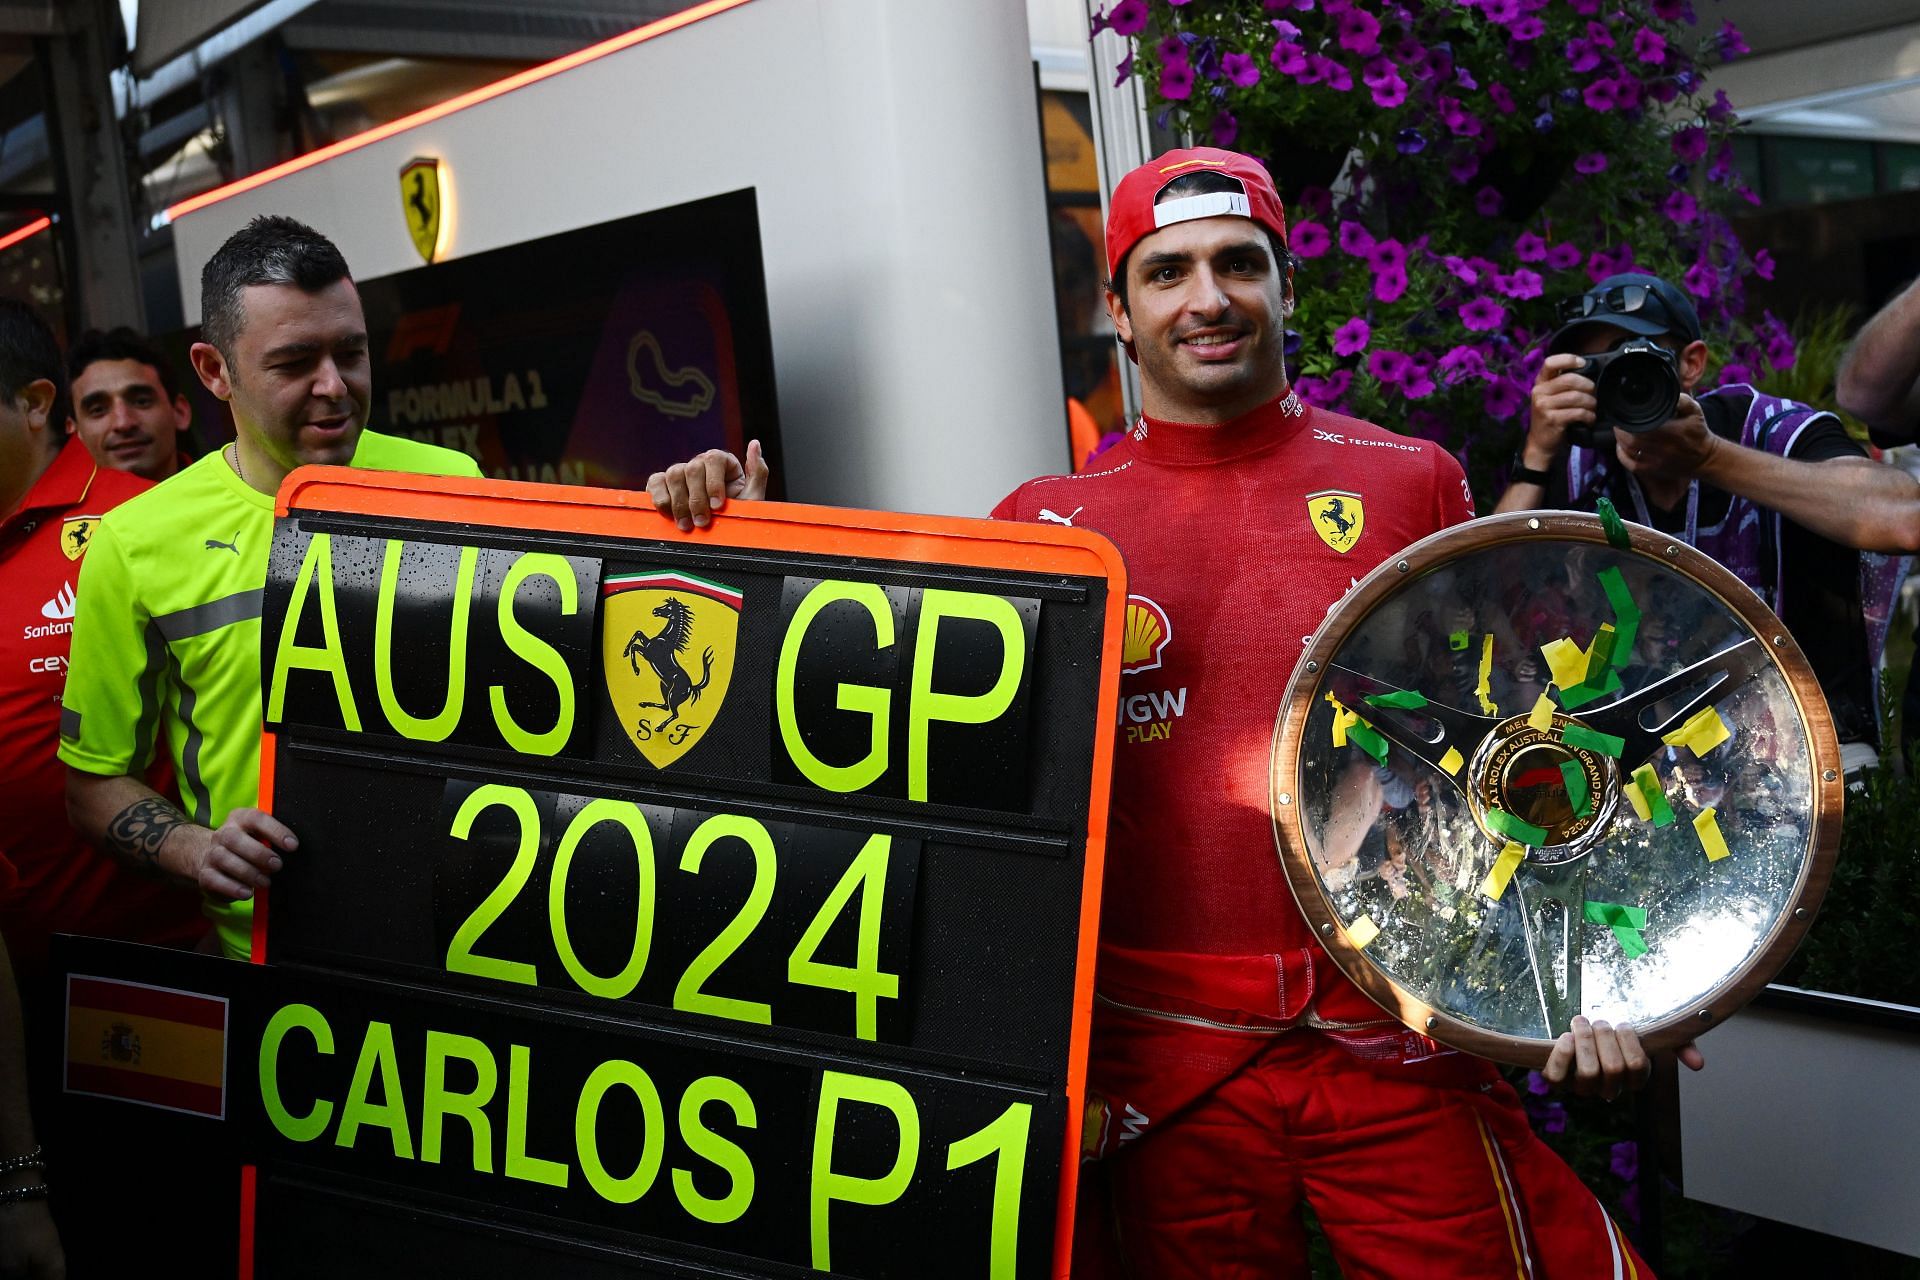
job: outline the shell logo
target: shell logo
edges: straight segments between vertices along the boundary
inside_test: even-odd
[[[1126,608],[1122,658],[1122,674],[1133,674],[1159,668],[1162,664],[1161,655],[1171,638],[1172,628],[1166,612],[1155,602],[1145,596],[1129,595]]]

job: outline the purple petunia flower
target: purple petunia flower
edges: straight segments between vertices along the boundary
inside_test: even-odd
[[[1489,84],[1487,91],[1490,101],[1501,114],[1512,115],[1517,109],[1517,104],[1510,91],[1502,84],[1496,82]]]
[[[1676,22],[1680,20],[1682,13],[1686,6],[1684,0],[1652,0],[1652,9],[1656,17],[1668,22]]]
[[[1187,41],[1178,33],[1163,37],[1158,43],[1155,50],[1158,57],[1164,62],[1187,59]]]
[[[1400,78],[1397,66],[1390,58],[1383,54],[1378,54],[1363,64],[1360,78],[1362,83],[1370,88]]]
[[[1408,277],[1403,269],[1398,270],[1382,272],[1375,277],[1374,298],[1383,303],[1392,303],[1398,301],[1404,294],[1408,286]]]
[[[1230,147],[1238,136],[1238,120],[1231,111],[1222,110],[1215,117],[1210,126],[1210,135],[1215,145],[1222,148]]]
[[[1225,54],[1221,60],[1222,75],[1229,81],[1242,88],[1251,87],[1259,82],[1261,73],[1256,61],[1250,55],[1238,52]]]
[[[1723,142],[1715,151],[1712,162],[1707,172],[1707,179],[1717,183],[1725,183],[1731,180],[1735,174],[1732,144]]]
[[[1671,137],[1671,148],[1680,161],[1691,164],[1697,163],[1706,157],[1708,149],[1708,134],[1702,126],[1692,125],[1676,130]]]
[[[1349,221],[1344,221],[1339,224],[1338,235],[1340,248],[1348,254],[1359,257],[1365,257],[1371,254],[1375,246],[1375,242],[1370,232],[1362,225]]]
[[[1716,273],[1709,263],[1701,261],[1688,268],[1683,277],[1682,283],[1688,292],[1701,299],[1712,297],[1718,282]]]
[[[1436,385],[1428,369],[1416,362],[1402,381],[1400,388],[1402,393],[1406,398],[1414,400],[1423,399],[1433,394],[1436,389]]]
[[[1483,296],[1472,299],[1460,308],[1459,316],[1464,328],[1474,332],[1485,332],[1499,328],[1506,320],[1506,309],[1490,298]]]
[[[1545,241],[1537,234],[1530,232],[1522,232],[1514,242],[1515,257],[1522,262],[1538,262],[1545,259],[1548,251]]]
[[[1495,187],[1484,186],[1475,195],[1474,204],[1476,211],[1483,217],[1493,217],[1499,215],[1504,203],[1504,197]]]
[[[1145,0],[1121,0],[1110,13],[1109,20],[1112,30],[1120,36],[1132,36],[1144,29],[1148,22],[1149,14]]]
[[[1730,61],[1751,51],[1742,34],[1732,21],[1725,21],[1714,38],[1719,56],[1722,61]]]
[[[1588,21],[1586,29],[1588,38],[1598,47],[1605,49],[1612,49],[1616,46],[1611,31],[1606,23],[1598,21]]]
[[[1409,155],[1417,154],[1427,147],[1427,139],[1418,129],[1406,128],[1399,131],[1395,137],[1395,148],[1401,154]]]
[[[1412,367],[1412,360],[1404,353],[1389,349],[1376,349],[1368,356],[1367,369],[1382,384],[1392,386],[1399,384]]]
[[[1447,174],[1454,183],[1464,184],[1470,181],[1478,174],[1480,166],[1479,156],[1470,149],[1456,153],[1448,159]]]
[[[1337,403],[1346,397],[1351,387],[1353,372],[1348,369],[1337,369],[1323,380],[1325,393],[1329,398],[1328,403]]]
[[[1733,119],[1736,113],[1734,107],[1722,89],[1716,89],[1713,100],[1705,111],[1706,118],[1712,123],[1725,123]]]
[[[1619,106],[1621,99],[1619,84],[1611,78],[1602,77],[1592,81],[1587,85],[1582,93],[1583,102],[1591,109],[1597,111],[1611,111]]]
[[[1270,24],[1280,38],[1286,40],[1297,40],[1301,33],[1299,28],[1291,22],[1283,19],[1275,19]],[[1275,7],[1269,4],[1269,8]]]
[[[1667,43],[1663,36],[1649,28],[1642,27],[1635,34],[1632,48],[1633,56],[1640,62],[1655,65],[1663,64],[1667,57]]]
[[[1670,194],[1662,206],[1662,212],[1669,219],[1677,224],[1685,225],[1694,221],[1698,214],[1698,206],[1693,196],[1684,190],[1676,190]]]
[[[1331,243],[1331,237],[1324,227],[1315,222],[1299,222],[1291,230],[1291,247],[1296,254],[1304,259],[1318,258],[1326,253]]]
[[[1270,55],[1270,61],[1277,71],[1283,75],[1298,76],[1309,69],[1309,60],[1305,49],[1299,45],[1283,39],[1275,44]]]
[[[1379,21],[1371,14],[1357,8],[1353,8],[1341,13],[1337,21],[1338,42],[1342,48],[1363,56],[1373,55],[1378,49],[1378,38],[1381,27]]]
[[[1332,194],[1328,188],[1316,185],[1301,189],[1296,202],[1300,209],[1324,217],[1330,214],[1332,209]]]
[[[1331,58],[1313,53],[1309,58],[1316,80],[1337,91],[1349,91],[1353,83],[1350,71],[1345,65]],[[1305,79],[1301,77],[1301,83],[1308,83]]]
[[[1536,272],[1525,268],[1520,268],[1509,274],[1496,274],[1493,279],[1494,288],[1503,295],[1515,299],[1525,300],[1541,296],[1544,288],[1542,277]]]
[[[1518,384],[1507,378],[1494,378],[1489,381],[1483,396],[1483,407],[1490,417],[1503,421],[1510,420],[1516,416],[1525,400],[1525,394]],[[1543,1129],[1549,1133],[1557,1133],[1564,1130],[1566,1124],[1565,1107],[1557,1102],[1547,1102],[1542,1108],[1547,1112]]]
[[[1543,111],[1536,116],[1533,123],[1536,131],[1542,133],[1549,132],[1554,126],[1554,115],[1549,111]]]
[[[1114,87],[1120,87],[1131,77],[1134,57],[1130,51],[1116,67],[1117,74],[1114,83]]]
[[[1735,384],[1750,384],[1755,376],[1750,366],[1737,362],[1730,362],[1722,367],[1719,384],[1723,386]]]
[[[1332,348],[1335,355],[1343,357],[1355,355],[1366,349],[1371,337],[1371,328],[1365,320],[1357,316],[1351,318],[1337,329],[1333,337]]]
[[[1467,260],[1454,255],[1447,255],[1441,259],[1443,266],[1454,278],[1467,285],[1474,286],[1479,283],[1480,277],[1478,270]]]
[[[1545,260],[1548,267],[1557,271],[1564,271],[1580,265],[1583,256],[1581,250],[1576,246],[1565,243],[1549,246]]]
[[[1608,166],[1608,158],[1604,153],[1596,152],[1582,153],[1575,159],[1574,167],[1577,172],[1584,175],[1594,175],[1605,171]]]
[[[1766,249],[1760,249],[1755,252],[1752,257],[1754,272],[1760,279],[1770,281],[1774,278],[1775,270],[1775,262],[1771,254]]]
[[[1521,15],[1519,0],[1484,0],[1482,7],[1484,14],[1489,21],[1499,25],[1506,26],[1517,20]]]
[[[1460,345],[1454,347],[1441,356],[1437,367],[1446,385],[1451,386],[1470,378],[1486,378],[1487,370],[1484,354],[1476,346]]]
[[[1373,268],[1379,272],[1404,272],[1408,253],[1401,242],[1392,238],[1384,238],[1376,241],[1370,252],[1366,255]]]
[[[1583,37],[1575,37],[1566,42],[1565,53],[1570,71],[1582,74],[1597,69],[1603,61],[1601,52],[1593,42]]]
[[[1160,96],[1169,100],[1184,100],[1190,97],[1194,82],[1194,73],[1191,64],[1183,59],[1169,62],[1163,67],[1159,83]]]
[[[1546,28],[1543,20],[1535,16],[1527,16],[1513,23],[1509,28],[1509,37],[1516,41],[1533,41],[1545,34]]]
[[[1463,67],[1455,69],[1454,77],[1456,86],[1465,90],[1472,90],[1478,88],[1477,80],[1467,68]]]
[[[1624,1181],[1632,1182],[1637,1175],[1639,1166],[1639,1154],[1637,1142],[1630,1140],[1612,1144],[1610,1150],[1610,1168],[1613,1174]]]

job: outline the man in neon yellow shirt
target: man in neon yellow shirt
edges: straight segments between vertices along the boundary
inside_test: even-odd
[[[372,400],[367,331],[361,304],[344,259],[329,240],[292,219],[263,216],[230,238],[203,269],[203,338],[190,351],[195,370],[208,388],[231,407],[237,440],[110,512],[95,534],[81,574],[58,753],[68,766],[68,813],[80,834],[129,861],[201,889],[225,954],[243,959],[250,951],[252,898],[298,844],[293,831],[257,807],[261,726],[260,617],[273,528],[275,495],[286,474],[305,463],[478,476],[476,462],[456,452],[365,430]],[[175,766],[182,801],[177,806],[140,779],[157,741],[164,741]]]

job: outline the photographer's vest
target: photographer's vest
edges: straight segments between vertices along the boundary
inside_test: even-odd
[[[1678,535],[1731,571],[1759,595],[1775,613],[1783,616],[1787,590],[1780,514],[1732,492],[1726,512],[1716,524],[1701,529],[1697,523],[1701,481],[1691,481],[1686,500],[1686,523]],[[1788,399],[1767,395],[1746,384],[1729,384],[1697,397],[1702,401],[1725,400],[1732,409],[1744,399],[1748,405],[1737,443],[1786,459],[1804,430],[1831,413]],[[1877,673],[1882,660],[1895,597],[1913,558],[1859,552],[1859,598],[1865,616],[1868,672]],[[1620,468],[1613,451],[1570,448],[1565,468],[1570,508],[1594,511],[1599,498],[1608,494]],[[1654,523],[1638,481],[1630,473],[1622,475],[1634,508],[1630,516],[1646,526]],[[1877,678],[1868,687],[1878,688]]]

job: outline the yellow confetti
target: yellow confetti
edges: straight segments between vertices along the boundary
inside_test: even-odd
[[[1717,861],[1728,856],[1731,852],[1718,826],[1714,807],[1706,807],[1693,820],[1693,827],[1709,862]]]
[[[1730,739],[1733,734],[1713,706],[1707,706],[1691,717],[1678,728],[1662,737],[1662,742],[1670,746],[1685,746],[1692,750],[1696,757],[1703,757]]]
[[[1553,726],[1555,706],[1549,694],[1543,691],[1527,718],[1528,725],[1539,732],[1549,732]]]
[[[1334,748],[1345,748],[1348,744],[1347,729],[1363,721],[1359,715],[1346,707],[1332,693],[1325,694],[1327,702],[1335,709],[1331,728],[1332,744]]]
[[[1483,714],[1491,716],[1499,714],[1499,709],[1490,696],[1492,667],[1494,652],[1494,637],[1491,632],[1484,635],[1482,651],[1480,659],[1476,691]]]
[[[1481,887],[1481,893],[1492,900],[1497,901],[1502,897],[1514,873],[1525,860],[1525,848],[1516,842],[1508,841],[1494,863]]]
[[[1380,931],[1377,925],[1370,917],[1362,916],[1349,925],[1346,930],[1347,937],[1354,946],[1364,949],[1377,937]]]
[[[1449,775],[1456,775],[1464,763],[1464,758],[1456,748],[1450,746],[1440,762],[1441,769]]]
[[[1629,784],[1622,788],[1637,816],[1643,821],[1651,821],[1652,814],[1645,795],[1638,782],[1642,773],[1655,777],[1650,765],[1642,765],[1631,777]]]
[[[1563,689],[1571,688],[1581,683],[1585,677],[1587,658],[1586,652],[1568,636],[1541,646],[1541,653],[1549,668],[1553,683]]]

